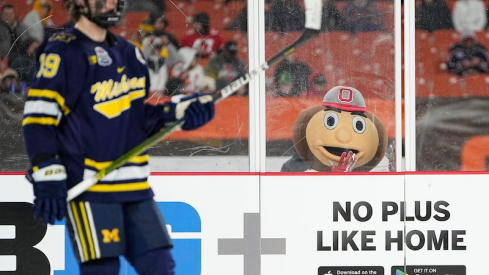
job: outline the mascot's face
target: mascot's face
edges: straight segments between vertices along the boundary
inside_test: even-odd
[[[319,161],[325,165],[330,166],[329,161],[332,161],[337,164],[343,152],[351,151],[356,154],[358,160],[356,166],[358,167],[365,164],[373,158],[379,145],[379,135],[374,123],[361,112],[352,112],[336,110],[327,110],[316,113],[311,119],[307,125],[306,132],[306,137],[309,148]]]

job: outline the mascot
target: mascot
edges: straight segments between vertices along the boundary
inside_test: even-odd
[[[367,110],[364,98],[358,90],[352,87],[342,86],[335,86],[324,95],[322,105],[309,107],[300,113],[293,126],[293,140],[295,148],[299,156],[307,165],[310,171],[329,172],[348,172],[352,171],[361,172],[371,171],[384,159],[387,148],[388,139],[385,127],[379,118]]]

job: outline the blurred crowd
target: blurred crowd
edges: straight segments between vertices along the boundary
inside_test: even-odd
[[[167,16],[167,7],[170,3],[163,1],[128,1],[128,10],[146,10],[148,15],[139,25],[137,30],[124,30],[132,34],[127,38],[140,48],[149,64],[152,93],[159,96],[166,96],[197,91],[211,93],[224,87],[247,71],[247,60],[238,54],[241,48],[247,48],[244,40],[226,38],[222,33],[228,30],[247,33],[247,8],[244,0],[241,8],[224,28],[214,27],[212,22],[214,15],[213,10],[196,12],[188,16],[182,16],[182,23]],[[35,67],[35,55],[37,47],[52,34],[74,25],[67,19],[63,25],[55,25],[51,17],[55,13],[66,13],[65,10],[54,9],[52,0],[18,0],[27,2],[33,7],[29,12],[19,15],[16,10],[16,1],[3,1],[0,24],[0,52],[2,80],[0,89],[5,92],[16,92],[25,93],[31,83]],[[385,29],[383,16],[373,0],[357,0],[345,1],[323,0],[323,16],[322,31],[347,31],[353,33],[365,31],[381,31]],[[274,90],[268,95],[279,96],[300,96],[322,94],[321,87],[325,89],[327,80],[325,75],[311,69],[309,65],[291,56],[277,66],[272,85],[267,87]],[[302,1],[292,0],[266,0],[265,31],[284,33],[303,31],[305,15]],[[171,24],[182,24],[190,23],[193,28],[182,34],[174,34],[166,28]],[[237,92],[238,97],[247,95],[247,86]],[[219,1],[226,5],[233,1],[227,1]],[[191,5],[194,1],[184,1]]]
[[[210,7],[208,11],[198,11],[181,17],[181,22],[174,16],[168,16],[168,6],[182,1],[170,1],[128,1],[128,10],[146,10],[147,15],[135,30],[124,30],[131,35],[127,38],[138,46],[149,64],[152,94],[160,96],[168,96],[182,93],[201,92],[210,93],[225,87],[248,70],[246,56],[240,55],[240,49],[247,49],[246,40],[231,38],[222,34],[228,31],[247,33],[247,6],[245,2],[224,27],[212,21],[218,16]],[[68,19],[63,25],[56,26],[51,19],[53,12],[66,14],[66,10],[54,10],[52,0],[18,0],[31,2],[32,10],[21,16],[17,14],[15,1],[5,1],[1,8],[0,27],[0,53],[2,78],[0,90],[4,91],[25,93],[33,77],[36,50],[45,38],[53,33],[74,26]],[[460,40],[447,50],[446,70],[460,76],[471,73],[487,73],[489,60],[486,46],[477,41],[476,32],[487,29],[488,25],[486,3],[481,0],[417,0],[416,5],[416,29],[432,33],[441,30],[453,30],[460,33]],[[367,0],[322,0],[323,6],[321,31],[326,32],[347,32],[353,35],[363,32],[390,32],[392,22],[386,19],[386,14],[379,7],[379,3],[393,1]],[[321,96],[331,81],[324,72],[312,68],[310,64],[292,55],[275,66],[273,75],[267,82],[267,96]],[[265,31],[284,34],[303,31],[305,15],[302,1],[292,0],[265,0]],[[191,24],[192,28],[183,33],[174,33],[168,30],[169,24]],[[238,97],[247,95],[247,86],[237,92]],[[185,1],[188,6],[198,1]],[[224,6],[233,1],[221,1]],[[199,0],[211,3],[211,0]]]

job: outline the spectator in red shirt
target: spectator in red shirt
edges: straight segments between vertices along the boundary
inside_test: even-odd
[[[210,18],[208,14],[204,12],[196,14],[192,16],[192,22],[194,29],[187,32],[182,39],[181,47],[191,47],[197,49],[199,55],[204,58],[209,57],[215,53],[223,47],[224,43],[224,38],[221,33],[217,30],[210,27]]]

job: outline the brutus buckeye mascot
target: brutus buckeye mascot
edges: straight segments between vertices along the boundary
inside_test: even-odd
[[[322,105],[309,107],[300,113],[293,127],[293,140],[295,148],[302,160],[307,164],[311,171],[328,172],[344,172],[357,171],[361,172],[370,171],[378,165],[383,158],[387,149],[388,139],[385,127],[381,120],[371,112],[367,111],[365,101],[361,93],[355,88],[344,86],[336,86],[328,91],[323,99]]]

